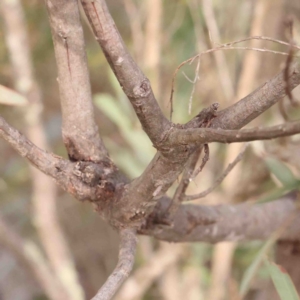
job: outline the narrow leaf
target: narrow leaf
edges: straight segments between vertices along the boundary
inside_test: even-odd
[[[275,189],[270,193],[260,199],[255,202],[258,204],[260,204],[273,201],[278,199],[279,198],[292,191],[292,190],[296,190],[300,188],[300,181],[298,180],[295,181],[285,186],[278,188]]]
[[[241,283],[239,292],[241,297],[244,297],[247,293],[250,287],[252,281],[256,275],[266,255],[274,244],[278,237],[278,234],[274,233],[264,244],[260,250],[258,252],[256,256],[244,273]]]
[[[265,262],[268,267],[269,272],[273,282],[278,294],[279,294],[281,300],[300,300],[299,296],[293,283],[290,277],[286,271],[283,267],[274,263],[267,259],[265,259]]]
[[[290,169],[283,163],[277,159],[269,157],[265,159],[266,164],[268,168],[276,177],[282,184],[284,186],[291,184],[297,180]]]

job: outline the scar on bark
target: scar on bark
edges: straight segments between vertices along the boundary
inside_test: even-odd
[[[79,148],[78,150],[78,144],[76,147],[76,145],[71,138],[67,137],[63,137],[63,140],[68,153],[69,160],[73,162],[79,161],[82,160],[82,156],[83,156],[80,150]]]
[[[99,16],[97,10],[95,6],[95,4],[96,3],[92,2],[93,9],[97,17],[97,19],[101,28],[102,33],[104,33],[104,32]]]
[[[66,49],[67,57],[68,69],[72,80],[72,78],[71,66],[70,62],[69,47],[68,46],[67,37],[63,36],[62,38]]]

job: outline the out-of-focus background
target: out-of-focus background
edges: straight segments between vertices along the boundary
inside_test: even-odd
[[[115,266],[118,252],[118,236],[93,210],[90,204],[79,202],[55,187],[52,181],[30,168],[27,162],[16,154],[6,142],[0,141],[0,300],[59,299],[87,299],[93,296]],[[293,39],[299,42],[300,28],[300,4],[298,0],[233,0],[229,1],[209,0],[164,1],[160,0],[110,0],[108,4],[112,15],[130,52],[152,83],[152,87],[162,109],[169,116],[169,102],[173,72],[181,62],[200,52],[227,42],[260,35],[286,41],[291,39],[287,24],[293,18]],[[160,242],[148,237],[140,237],[134,272],[115,299],[180,300],[269,299],[273,289],[266,264],[262,263],[248,279],[247,270],[257,259],[264,242],[226,243],[211,245],[202,243],[186,244],[171,244]],[[0,84],[26,96],[30,102],[21,106],[13,102],[0,104],[0,113],[8,122],[31,138],[38,145],[64,157],[66,153],[61,138],[61,117],[55,60],[49,24],[44,2],[35,0],[1,0],[0,47]],[[173,122],[180,123],[188,121],[202,109],[218,101],[222,109],[242,98],[280,71],[285,66],[286,56],[247,50],[227,50],[204,55],[183,67],[178,73],[175,84]],[[130,179],[139,176],[156,152],[142,130],[128,102],[112,73],[82,14],[96,118],[100,132],[113,160]],[[243,160],[214,192],[197,202],[206,205],[240,202],[253,199],[273,199],[284,191],[290,190],[300,177],[299,141],[294,137],[264,143],[256,141],[247,149]],[[240,152],[243,145],[224,145],[212,144],[210,148],[210,159],[202,173],[190,184],[189,194],[200,192],[209,187],[226,167]],[[270,125],[284,122],[284,118],[296,119],[300,111],[286,99],[253,122],[249,126]],[[253,40],[237,45],[288,52],[290,48],[278,44],[259,40]],[[56,285],[69,296],[63,297],[51,293]],[[294,98],[300,100],[300,89],[293,91]],[[264,253],[272,258],[272,250],[270,246]],[[174,193],[174,186],[168,194]]]

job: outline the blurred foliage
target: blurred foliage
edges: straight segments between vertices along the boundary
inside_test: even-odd
[[[284,268],[266,259],[265,262],[268,268],[271,277],[275,287],[279,295],[281,300],[299,300],[300,298],[290,277]]]

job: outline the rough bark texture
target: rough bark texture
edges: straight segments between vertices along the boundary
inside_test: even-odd
[[[297,208],[296,195],[292,193],[276,201],[264,204],[246,203],[235,205],[222,205],[212,206],[190,205],[181,205],[174,217],[174,223],[171,225],[164,225],[165,220],[168,216],[167,211],[171,201],[167,198],[162,199],[156,209],[145,228],[141,229],[141,233],[153,236],[159,239],[174,242],[193,242],[202,241],[212,243],[223,241],[242,241],[259,239],[262,240],[268,238],[276,229],[281,227],[286,220]],[[300,232],[299,228],[300,222],[300,214],[285,232],[281,238],[298,240],[300,237]]]
[[[36,147],[1,119],[2,136],[34,165],[47,174],[55,178],[59,185],[78,199],[91,201],[95,206],[96,210],[113,226],[119,229],[129,227],[138,229],[145,225],[146,219],[152,213],[157,202],[165,193],[182,172],[187,162],[199,145],[216,140],[225,142],[235,140],[248,134],[260,138],[271,138],[281,134],[292,134],[300,131],[298,123],[290,123],[272,132],[265,130],[260,135],[256,136],[259,132],[252,131],[240,132],[227,130],[240,128],[255,118],[284,96],[286,89],[282,72],[264,84],[250,95],[223,111],[216,113],[218,105],[214,104],[209,108],[204,110],[188,123],[184,125],[171,124],[162,114],[149,86],[149,90],[139,98],[133,96],[132,91],[137,85],[142,83],[144,76],[128,53],[120,36],[110,16],[104,1],[82,2],[86,13],[93,27],[97,38],[124,91],[129,98],[146,132],[159,150],[142,175],[129,183],[119,172],[116,166],[105,156],[106,152],[97,134],[93,136],[95,128],[92,120],[92,108],[90,91],[88,87],[83,44],[82,30],[78,24],[78,9],[73,1],[66,4],[57,2],[56,6],[53,2],[47,2],[54,39],[60,77],[65,81],[60,83],[63,113],[65,128],[74,134],[75,140],[83,141],[81,134],[77,135],[78,130],[88,130],[84,137],[85,145],[75,156],[69,153],[71,160],[78,159],[83,161],[75,163],[59,158],[41,150]],[[190,132],[200,132],[204,135],[200,140],[194,139],[181,142],[172,138],[173,133],[180,133],[183,138]],[[290,81],[292,88],[300,83],[300,67],[296,63],[290,70]],[[82,88],[86,88],[85,101],[74,92],[76,79],[84,80]],[[181,215],[177,213],[174,223],[180,220]],[[70,66],[74,64],[77,68],[75,74]],[[88,115],[79,123],[84,111]],[[85,147],[95,140],[93,147]],[[218,138],[211,138],[211,134],[217,134]],[[78,129],[73,123],[83,126]],[[73,33],[74,29],[77,34],[75,39]],[[125,59],[120,63],[120,57]],[[223,128],[219,132],[216,128]],[[78,117],[75,122],[74,115]]]
[[[85,12],[93,29],[94,34],[104,53],[124,92],[130,101],[145,131],[148,135],[154,145],[160,141],[163,132],[171,126],[170,122],[166,119],[158,105],[154,95],[149,81],[142,72],[128,52],[112,18],[109,12],[106,4],[104,0],[97,1],[81,0]]]
[[[98,161],[107,156],[107,152],[101,140],[98,132],[98,128],[95,122],[93,110],[90,83],[85,50],[85,45],[77,1],[73,0],[69,1],[57,0],[46,0],[53,40],[58,72],[58,82],[59,86],[63,121],[62,133],[64,142],[71,160],[75,161],[79,160],[92,161]]]

